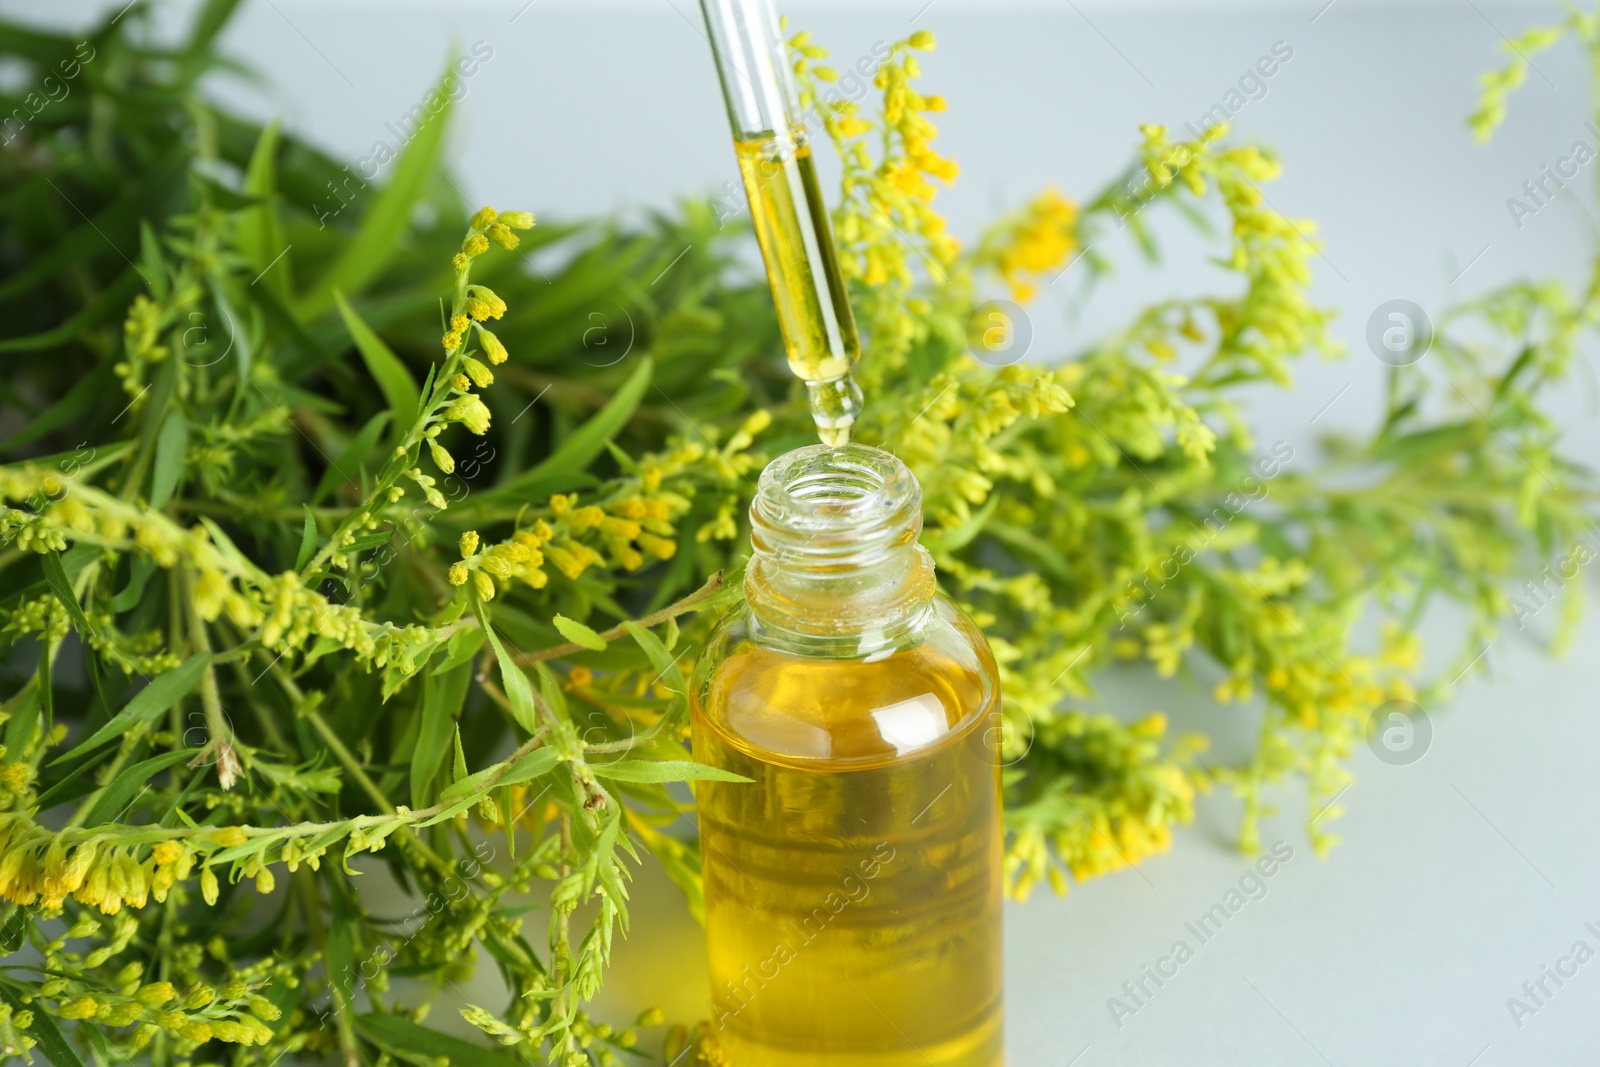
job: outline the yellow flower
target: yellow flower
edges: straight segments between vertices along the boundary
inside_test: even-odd
[[[573,510],[569,517],[569,523],[574,530],[581,531],[599,526],[606,517],[604,512],[601,508],[590,505]]]
[[[91,996],[84,996],[62,1004],[56,1011],[64,1019],[92,1019],[98,1014],[102,1007],[101,1003]]]
[[[477,328],[486,355],[490,362],[497,365],[505,362],[508,357],[507,350],[497,336],[479,324]]]
[[[870,131],[872,124],[856,115],[845,114],[838,117],[834,120],[834,130],[838,135],[846,138],[859,136]]]
[[[489,410],[477,394],[467,394],[457,398],[446,410],[446,416],[452,421],[461,422],[471,432],[480,436],[486,433],[489,427],[491,416]]]
[[[506,306],[503,300],[488,287],[479,285],[469,285],[467,289],[464,310],[470,318],[480,321],[491,318],[498,319],[505,313]]]
[[[996,257],[996,267],[1011,287],[1014,299],[1024,303],[1036,293],[1036,279],[1063,266],[1077,249],[1076,226],[1078,212],[1075,204],[1055,190],[1048,188],[1036,196],[1009,226],[1005,240]]]
[[[443,472],[447,474],[452,473],[456,467],[451,454],[434,440],[430,439],[428,443],[431,457],[436,466]]]
[[[649,533],[642,533],[637,536],[636,540],[641,547],[659,559],[665,560],[673,558],[676,552],[677,546],[674,540]]]
[[[485,205],[472,215],[468,223],[474,230],[482,230],[497,221],[498,215],[494,208]]]
[[[505,249],[510,250],[515,249],[519,243],[519,238],[509,227],[502,223],[497,222],[489,226],[487,233],[488,238]]]
[[[467,355],[463,360],[463,366],[470,380],[481,389],[493,383],[494,377],[492,372],[486,365]]]
[[[176,998],[177,992],[171,982],[159,981],[143,985],[135,995],[138,1002],[148,1008],[156,1009],[161,1007]]]
[[[465,531],[459,539],[459,547],[462,558],[470,557],[476,553],[480,542],[479,534],[475,531]]]

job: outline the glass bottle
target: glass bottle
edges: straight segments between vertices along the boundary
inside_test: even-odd
[[[932,557],[916,542],[922,523],[919,485],[905,465],[886,451],[854,445],[805,447],[778,458],[764,470],[751,509],[753,555],[745,575],[746,604],[718,623],[699,662],[692,687],[694,758],[752,779],[750,783],[698,782],[697,790],[715,1035],[733,1067],[995,1067],[1001,1063],[1001,857],[998,680],[991,651],[972,621],[936,589]]]

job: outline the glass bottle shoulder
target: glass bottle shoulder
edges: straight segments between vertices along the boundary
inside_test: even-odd
[[[835,645],[824,653],[783,646],[764,633],[746,605],[731,613],[714,629],[696,669],[692,689],[696,728],[714,731],[718,741],[765,760],[824,770],[856,768],[918,758],[974,730],[998,702],[998,675],[986,640],[967,616],[944,596],[935,596],[918,625],[893,646],[867,652]]]

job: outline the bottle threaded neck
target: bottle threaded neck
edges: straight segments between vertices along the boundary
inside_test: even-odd
[[[908,468],[889,452],[857,444],[838,447],[808,446],[776,458],[763,472],[750,510],[753,554],[744,582],[751,609],[761,627],[792,638],[838,640],[854,648],[891,642],[923,615],[934,593],[933,561],[916,542],[922,525],[920,485]]]

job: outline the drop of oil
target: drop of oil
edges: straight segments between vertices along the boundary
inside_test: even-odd
[[[807,381],[809,407],[821,441],[832,448],[850,443],[855,425],[863,406],[864,399],[862,391],[851,375],[847,373],[839,377],[826,381]]]

